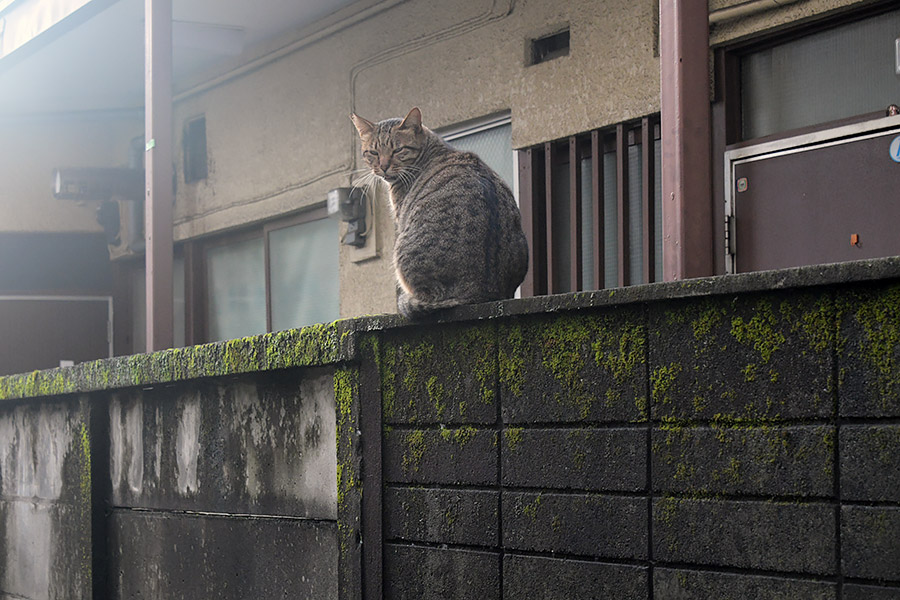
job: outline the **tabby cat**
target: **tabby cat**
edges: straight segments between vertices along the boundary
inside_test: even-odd
[[[421,111],[414,107],[404,119],[394,118],[373,123],[354,114],[350,115],[360,135],[363,155],[373,173],[389,184],[391,208],[396,228],[394,267],[399,287],[398,309],[405,317],[417,318],[439,309],[512,297],[525,276],[528,266],[528,246],[521,224],[521,217],[512,193],[506,183],[475,154],[456,150],[423,125]]]

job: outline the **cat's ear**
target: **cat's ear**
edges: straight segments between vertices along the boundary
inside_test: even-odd
[[[375,129],[375,124],[353,113],[350,117],[357,129],[360,136],[363,137],[371,135]]]
[[[413,107],[398,128],[403,129],[411,129],[418,132],[422,126],[422,117],[420,109],[417,107]]]

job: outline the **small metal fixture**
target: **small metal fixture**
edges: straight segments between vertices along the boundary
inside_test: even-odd
[[[895,41],[895,73],[900,76],[900,36]]]
[[[341,240],[342,244],[357,247],[365,246],[367,231],[365,219],[367,198],[363,188],[353,187],[355,188],[337,188],[329,191],[327,199],[327,211],[330,216],[339,216],[342,221],[347,223],[347,229]]]

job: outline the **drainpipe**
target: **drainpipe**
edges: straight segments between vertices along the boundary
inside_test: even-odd
[[[796,3],[803,0],[751,0],[744,3],[713,11],[709,15],[709,26],[717,25],[723,22],[749,16],[788,5]]]

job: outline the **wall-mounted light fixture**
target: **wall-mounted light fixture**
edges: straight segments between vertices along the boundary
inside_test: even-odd
[[[352,188],[337,188],[329,191],[327,199],[327,209],[329,216],[338,216],[343,221],[347,223],[347,230],[341,241],[344,245],[360,247],[365,245],[368,232],[365,222],[367,198],[363,189],[358,187]]]

